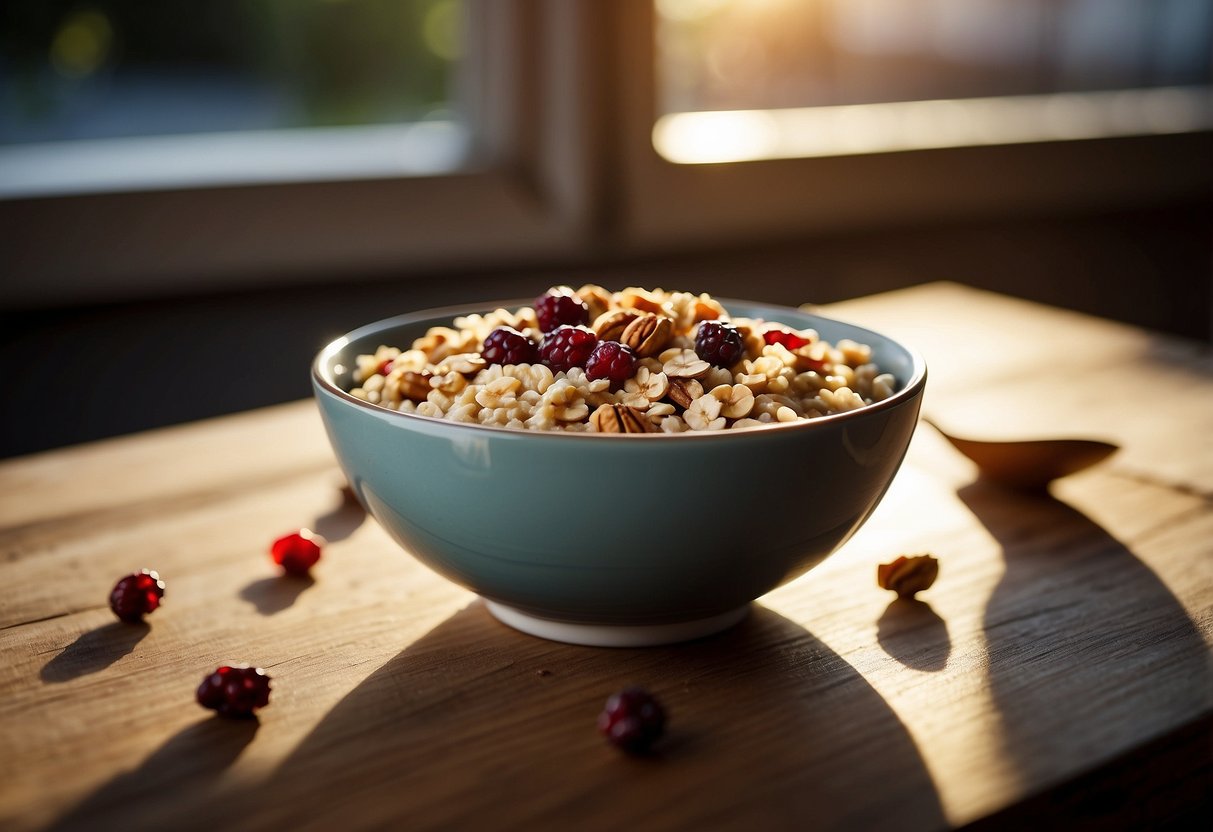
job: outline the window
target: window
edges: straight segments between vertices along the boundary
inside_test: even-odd
[[[164,0],[11,0],[0,8],[0,146],[0,301],[35,303],[98,299],[556,261],[873,226],[1205,197],[1213,120],[1209,81],[1213,0],[505,0]]]
[[[11,195],[142,189],[192,185],[430,173],[458,169],[467,153],[467,135],[453,91],[464,34],[459,0],[222,0],[203,4],[174,0],[149,4],[123,0],[98,0],[88,5],[65,1],[13,0],[5,6],[0,55],[4,68],[0,83],[0,193]]]
[[[562,8],[542,10],[528,0],[232,0],[203,3],[92,0],[82,3],[16,0],[3,6],[0,101],[0,259],[6,266],[0,301],[34,304],[307,282],[543,256],[578,244],[585,216],[581,150],[567,141],[579,135],[577,107],[564,105],[584,79],[576,66],[557,70],[561,43],[577,37],[578,13]]]
[[[890,225],[1015,216],[1206,198],[1212,117],[1208,65],[1209,0],[952,0],[640,0],[623,3],[614,63],[622,86],[619,203],[616,237],[639,249],[758,240]],[[1040,69],[1060,55],[1055,18],[1065,9],[1079,22],[1065,72],[1043,77]],[[1105,71],[1127,19],[1148,22],[1137,58]],[[1173,56],[1160,56],[1161,45],[1199,41],[1204,49],[1186,46]],[[1014,46],[990,48],[990,40],[1005,40]]]
[[[661,111],[764,109],[1200,85],[1208,84],[1213,36],[1213,3],[1205,0],[760,0],[656,0]]]
[[[663,157],[684,163],[803,157],[1192,131],[1211,123],[1208,89],[1213,23],[1213,4],[1206,0],[769,0],[745,3],[723,0],[657,0],[658,103],[662,114],[654,129],[654,142]]]

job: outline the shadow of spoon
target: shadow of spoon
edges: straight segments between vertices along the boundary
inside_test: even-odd
[[[1118,445],[1098,440],[1069,438],[1033,439],[998,441],[978,440],[952,435],[929,418],[923,417],[923,421],[940,433],[952,446],[975,463],[983,477],[1003,485],[1025,490],[1043,490],[1054,480],[1080,471],[1095,465],[1119,449]]]

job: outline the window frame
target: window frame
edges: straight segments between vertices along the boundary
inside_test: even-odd
[[[926,149],[828,157],[775,159],[713,164],[677,164],[662,158],[653,147],[652,130],[662,113],[658,101],[655,11],[651,0],[619,0],[613,45],[613,64],[619,85],[619,175],[614,177],[615,237],[629,251],[667,250],[700,242],[748,242],[876,227],[1083,211],[1185,200],[1207,200],[1213,188],[1213,131]]]
[[[586,245],[594,201],[590,159],[596,143],[585,134],[586,113],[596,102],[580,93],[596,88],[577,45],[592,37],[583,7],[548,0],[466,0],[468,49],[457,80],[457,94],[472,131],[473,148],[466,168],[443,174],[259,183],[0,198],[0,258],[6,278],[0,282],[0,306],[24,307],[291,285],[415,271],[434,271],[567,256]]]

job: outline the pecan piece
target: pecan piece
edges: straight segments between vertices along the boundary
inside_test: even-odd
[[[657,355],[667,346],[673,334],[673,322],[668,318],[654,314],[645,314],[630,321],[622,332],[619,341],[630,348],[640,357],[648,357]]]
[[[668,388],[667,397],[675,404],[684,409],[689,407],[693,401],[703,395],[704,391],[701,383],[695,379],[668,378]]]
[[[643,410],[627,406],[614,404],[602,404],[590,416],[590,424],[600,433],[653,433],[659,430],[647,416]]]
[[[877,574],[878,586],[896,592],[900,598],[913,598],[915,594],[928,588],[934,583],[938,575],[938,559],[928,554],[912,556],[900,556],[890,563],[878,565]]]
[[[634,320],[640,317],[640,313],[629,310],[615,310],[599,316],[595,321],[592,328],[601,340],[619,341],[626,327]]]
[[[405,398],[417,402],[425,401],[431,389],[430,381],[431,375],[406,370],[399,378],[399,392]]]

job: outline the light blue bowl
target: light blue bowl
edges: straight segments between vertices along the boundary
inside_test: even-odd
[[[347,394],[356,357],[385,344],[406,348],[432,325],[447,325],[457,315],[523,305],[512,302],[417,312],[363,326],[325,346],[313,363],[313,388],[337,459],[366,509],[400,545],[435,571],[482,596],[497,619],[524,632],[572,643],[619,646],[668,643],[706,635],[739,622],[754,599],[801,575],[840,547],[869,517],[897,473],[916,425],[926,379],[926,367],[918,353],[875,332],[788,308],[724,300],[733,316],[765,319],[816,330],[831,343],[847,338],[872,346],[875,363],[895,376],[899,390],[890,398],[858,410],[807,421],[721,432],[634,435],[535,432],[457,423],[379,408]]]

